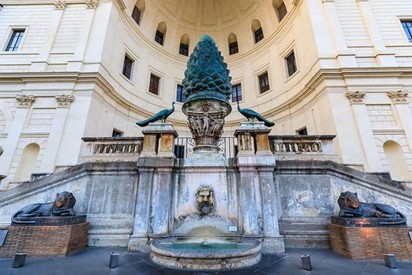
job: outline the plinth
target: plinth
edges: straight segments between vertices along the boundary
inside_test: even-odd
[[[15,224],[4,228],[8,233],[4,244],[0,249],[0,257],[10,257],[14,256],[16,252],[24,252],[31,256],[65,256],[76,252],[87,246],[88,230],[89,223],[85,221],[85,215],[82,222],[73,224],[68,224],[67,220],[71,217],[64,217],[65,221],[62,225],[56,221],[59,217],[51,217],[52,222],[48,222],[46,217],[42,217],[40,222],[35,225],[19,225]],[[75,222],[81,221],[78,216],[74,216]]]
[[[402,226],[381,226],[371,225],[365,219],[365,226],[363,226],[361,217],[357,226],[346,226],[341,224],[329,224],[328,227],[332,250],[350,259],[383,259],[383,254],[390,253],[395,254],[397,258],[404,260],[412,260],[412,243],[408,233],[412,231],[412,227]],[[341,217],[333,217],[335,220]]]

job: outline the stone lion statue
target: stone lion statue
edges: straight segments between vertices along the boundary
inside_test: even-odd
[[[70,192],[65,191],[56,194],[56,198],[54,202],[44,203],[37,203],[25,206],[14,214],[12,217],[12,223],[35,223],[34,217],[60,216],[75,216],[75,212],[73,208],[76,202],[74,195]]]
[[[347,191],[341,193],[338,202],[340,208],[339,217],[362,217],[369,218],[373,217],[382,218],[381,224],[385,224],[384,218],[385,219],[397,220],[387,224],[398,224],[407,222],[405,216],[393,207],[385,204],[375,203],[370,203],[360,202],[358,198],[357,193]]]

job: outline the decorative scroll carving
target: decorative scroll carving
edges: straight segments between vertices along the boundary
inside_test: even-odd
[[[66,1],[64,0],[57,0],[54,2],[55,8],[56,10],[63,9],[65,9],[67,5]]]
[[[93,9],[97,8],[99,1],[100,0],[86,0],[86,2],[85,3],[87,8],[89,9]]]
[[[352,92],[346,92],[346,96],[349,100],[351,104],[362,104],[366,93],[362,91],[356,91]]]
[[[18,105],[18,107],[31,107],[35,100],[35,96],[33,95],[19,95],[15,97]]]
[[[400,90],[396,91],[392,91],[388,92],[388,95],[392,100],[394,104],[407,104],[408,102],[408,91],[405,91]]]
[[[55,97],[58,103],[58,106],[61,107],[70,107],[70,105],[73,101],[74,100],[74,96],[72,95],[68,95],[60,94],[62,95],[58,95]]]
[[[214,202],[215,200],[213,188],[206,186],[201,186],[197,191],[196,195],[197,203],[197,208],[199,215],[203,216],[211,214],[214,210]]]

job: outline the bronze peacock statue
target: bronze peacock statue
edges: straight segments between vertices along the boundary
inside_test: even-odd
[[[237,108],[240,113],[248,119],[248,121],[251,119],[256,119],[259,121],[265,122],[264,123],[264,125],[268,127],[271,127],[275,125],[276,124],[266,119],[261,115],[255,111],[254,111],[250,109],[241,109],[239,105],[239,101],[237,101]]]
[[[166,119],[175,111],[174,106],[175,102],[172,102],[172,108],[170,109],[166,109],[162,110],[155,114],[151,117],[147,119],[136,123],[138,126],[143,127],[147,126],[150,123],[160,120],[162,120],[163,123],[166,123]]]

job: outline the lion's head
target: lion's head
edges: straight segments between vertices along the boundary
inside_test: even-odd
[[[346,208],[350,208],[355,209],[359,207],[360,205],[359,199],[358,198],[357,193],[353,193],[348,191],[341,193],[339,199],[338,198],[338,203],[341,209]]]
[[[76,202],[76,200],[74,196],[71,192],[63,191],[65,192],[58,193],[56,194],[56,198],[53,205],[55,209],[66,209],[73,208]]]

